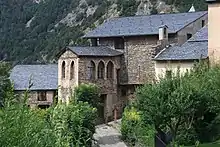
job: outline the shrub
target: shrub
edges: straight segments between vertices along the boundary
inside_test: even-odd
[[[133,107],[127,107],[125,110],[123,115],[121,128],[122,138],[123,139],[127,142],[132,145],[138,144],[140,146],[144,146],[149,147],[154,146],[154,138],[155,132],[152,126],[145,123],[144,122],[141,118],[141,114]]]
[[[100,97],[99,90],[100,90],[96,85],[92,84],[82,84],[80,85],[74,89],[74,99],[77,101],[87,102],[92,106],[97,108],[99,106],[100,102]]]

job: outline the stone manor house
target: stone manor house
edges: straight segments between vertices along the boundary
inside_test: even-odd
[[[32,83],[29,103],[30,107],[48,108],[53,102],[55,97],[58,93],[58,100],[68,103],[75,87],[82,83],[93,83],[99,86],[101,90],[101,94],[100,98],[103,104],[100,117],[105,121],[110,121],[113,117],[113,110],[116,109],[119,117],[122,112],[124,107],[129,99],[132,99],[136,87],[147,83],[151,83],[156,81],[162,76],[179,67],[182,73],[193,66],[195,62],[201,59],[215,59],[214,56],[215,55],[220,55],[219,51],[214,53],[214,49],[220,45],[218,38],[220,38],[220,29],[217,28],[220,23],[218,17],[220,13],[220,3],[213,0],[209,0],[209,11],[199,12],[178,13],[125,17],[113,18],[106,21],[95,29],[88,33],[83,37],[90,40],[91,45],[86,47],[72,46],[67,46],[62,49],[58,55],[58,64],[36,65],[16,65],[12,70],[10,79],[14,82],[15,89],[18,93],[25,91],[28,87],[30,79]],[[215,54],[211,57],[210,51]],[[207,43],[211,41],[212,45]]]

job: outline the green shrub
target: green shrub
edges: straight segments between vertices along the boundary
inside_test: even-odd
[[[100,102],[100,91],[99,93],[100,89],[94,84],[80,84],[79,86],[74,89],[74,99],[77,101],[87,102],[92,106],[97,108],[99,106]]]
[[[121,131],[122,135],[122,139],[129,143],[129,144],[134,146],[136,144],[143,146],[149,147],[154,146],[154,140],[155,132],[152,126],[145,123],[143,121],[141,118],[140,112],[139,112],[133,107],[127,107],[124,112],[123,115],[122,120]]]

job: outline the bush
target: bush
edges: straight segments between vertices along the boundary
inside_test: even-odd
[[[72,102],[68,105],[64,104],[59,104],[46,110],[32,109],[28,108],[25,102],[27,99],[28,95],[26,92],[24,99],[24,103],[14,103],[7,102],[11,105],[5,105],[0,112],[0,142],[1,146],[6,147],[16,146],[17,147],[67,147],[71,146],[78,147],[84,146],[85,147],[90,147],[92,142],[92,138],[95,131],[96,109],[92,107],[88,103],[80,102]]]
[[[154,138],[155,132],[152,126],[145,123],[144,122],[141,118],[140,112],[139,112],[133,107],[127,107],[124,112],[123,115],[122,120],[121,131],[122,135],[122,139],[132,145],[138,144],[140,146],[144,146],[149,147],[154,146]]]
[[[207,65],[199,64],[189,73],[184,74],[186,75],[181,75],[178,73],[170,77],[163,79],[158,83],[151,85],[146,85],[139,88],[136,92],[136,105],[137,111],[142,112],[141,118],[148,124],[153,124],[157,131],[161,130],[167,133],[171,133],[172,138],[174,143],[182,143],[185,145],[190,145],[196,141],[202,142],[213,141],[219,137],[219,122],[217,118],[216,118],[219,113],[220,115],[220,97],[219,99],[220,91],[220,81],[215,79],[220,79],[220,67],[215,67],[209,68]]]
[[[97,108],[99,106],[100,102],[100,95],[99,90],[100,90],[96,85],[92,84],[82,84],[80,85],[74,89],[74,99],[77,101],[87,102],[92,106]]]

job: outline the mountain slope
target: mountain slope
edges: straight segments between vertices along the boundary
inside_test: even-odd
[[[0,0],[0,19],[0,60],[9,60],[15,63],[39,63],[56,62],[54,58],[57,52],[63,47],[67,45],[77,45],[88,44],[87,41],[80,38],[83,34],[98,25],[102,23],[105,19],[118,16],[141,15],[162,12],[175,12],[179,11],[182,12],[188,10],[191,6],[193,0],[125,0],[40,0]],[[197,10],[205,10],[206,6],[203,0],[196,0],[194,4]]]

